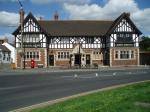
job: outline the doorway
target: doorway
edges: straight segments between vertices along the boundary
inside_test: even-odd
[[[49,55],[49,64],[50,66],[54,66],[54,55]]]
[[[79,54],[75,54],[75,59],[74,64],[76,65],[80,65],[81,63],[81,55]]]
[[[86,55],[86,65],[90,65],[90,60],[91,62],[90,58],[90,55]]]

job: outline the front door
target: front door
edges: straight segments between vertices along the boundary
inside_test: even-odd
[[[50,66],[54,66],[54,55],[49,55],[49,64]]]
[[[81,55],[79,54],[75,54],[75,60],[74,64],[76,65],[80,65],[81,63]]]
[[[90,65],[90,55],[86,55],[86,64],[89,65]]]

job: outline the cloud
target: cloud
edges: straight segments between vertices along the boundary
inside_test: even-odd
[[[0,0],[0,4],[2,2],[18,2],[18,0]],[[22,1],[24,0],[19,0]]]
[[[136,23],[139,27],[141,29],[143,30],[141,31],[145,31],[150,32],[150,17],[149,19],[150,12],[150,8],[149,8],[142,10],[138,10],[138,11],[132,14],[132,18]]]
[[[19,17],[18,13],[8,12],[4,11],[0,11],[0,26],[18,26],[19,22]]]
[[[91,0],[31,0],[32,3],[37,4],[43,4],[54,3],[58,3],[62,4],[66,3],[71,4],[79,4],[77,5],[81,4],[90,3]]]
[[[120,14],[125,11],[126,12],[130,12],[132,13],[136,11],[137,10],[138,10],[137,4],[133,1],[135,0],[127,0],[123,1],[119,0],[109,0],[103,7],[97,4],[87,4],[81,5],[71,4],[65,3],[64,5],[64,9],[70,14],[70,18],[73,19],[79,19],[77,18],[86,19],[110,19],[114,18]]]
[[[74,4],[64,3],[64,10],[69,14],[69,18],[72,19],[90,19],[97,20],[95,19],[102,20],[100,19],[109,20],[113,20],[118,17],[121,13],[126,12],[130,12],[131,14],[131,18],[138,27],[143,31],[150,32],[150,22],[148,16],[149,18],[150,12],[150,8],[147,8],[143,10],[139,9],[138,4],[134,1],[136,0],[104,0],[105,3],[104,6],[103,6],[96,4],[86,4],[80,5]]]
[[[13,35],[9,33],[4,33],[6,34],[0,35],[0,39],[2,39],[7,38],[9,43],[13,43],[15,39]]]

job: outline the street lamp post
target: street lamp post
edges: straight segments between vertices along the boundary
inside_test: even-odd
[[[22,53],[21,58],[21,69],[23,69],[23,59],[24,55],[23,44],[23,24],[21,20],[21,55]]]
[[[21,64],[20,62],[21,66],[21,69],[23,69],[23,59],[24,55],[23,44],[23,28],[24,14],[23,7],[20,1],[21,0],[18,0],[18,1],[20,5],[20,13],[19,11],[20,15],[20,19],[21,33],[21,49],[20,47],[21,51],[20,53],[21,59]]]
[[[80,39],[79,42],[79,68],[81,68],[81,50],[80,45],[81,47]]]
[[[24,43],[24,52],[23,50],[24,54],[24,70],[26,68],[25,63],[25,58],[26,60],[25,53],[25,39],[23,43]]]

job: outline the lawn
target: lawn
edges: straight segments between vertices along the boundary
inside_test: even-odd
[[[92,94],[76,98],[72,99],[46,107],[32,110],[31,112],[150,112],[150,107],[137,106],[136,103],[137,102],[147,103],[150,104],[150,80],[149,82],[145,82],[134,84],[128,86],[110,90],[99,92]]]

